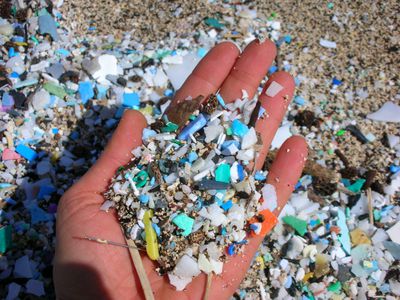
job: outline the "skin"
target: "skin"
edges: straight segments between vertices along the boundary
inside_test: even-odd
[[[92,236],[126,244],[114,211],[106,212],[98,210],[104,200],[102,196],[117,168],[131,160],[131,150],[140,145],[142,129],[146,127],[146,120],[139,112],[130,110],[125,112],[112,138],[96,164],[73,186],[62,196],[57,215],[57,241],[54,265],[54,281],[58,299],[145,299],[127,248],[104,245],[79,239],[86,236]],[[246,89],[251,98],[255,94],[260,83],[274,59],[276,54],[275,46],[270,40],[263,43],[252,41],[241,54],[233,43],[224,42],[214,47],[202,60],[177,93],[172,105],[176,105],[188,96],[206,95],[219,91],[226,103],[242,97],[242,89]],[[272,140],[292,98],[295,86],[293,78],[286,72],[277,72],[270,77],[258,99],[269,114],[266,118],[257,120],[256,129],[262,136],[263,146],[256,161],[256,168],[261,167],[266,156]],[[278,208],[273,212],[277,216],[286,203],[303,169],[307,155],[307,146],[303,138],[296,136],[290,138],[282,145],[272,166],[267,181],[275,186],[278,198]],[[224,267],[223,274],[213,277],[210,299],[228,299],[235,291],[244,277],[252,259],[264,237],[258,236],[250,239],[242,254],[231,257]],[[203,299],[207,277],[203,274],[194,279],[183,292],[177,292],[168,282],[168,278],[159,276],[154,270],[156,265],[143,254],[143,262],[153,290],[155,299]],[[264,92],[272,81],[276,81],[284,87],[275,97],[268,97]]]

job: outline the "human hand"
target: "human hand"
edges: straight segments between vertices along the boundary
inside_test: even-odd
[[[89,242],[76,237],[93,236],[121,243],[126,243],[115,213],[100,211],[99,207],[104,201],[103,195],[117,169],[130,161],[131,151],[142,144],[141,134],[147,124],[145,118],[137,111],[130,110],[125,112],[116,131],[98,161],[78,182],[67,191],[61,199],[57,215],[57,242],[54,266],[54,279],[57,299],[144,299],[139,279],[133,265],[128,249]],[[260,83],[274,59],[276,54],[275,44],[268,40],[262,43],[253,40],[240,55],[238,48],[233,43],[223,42],[213,48],[199,64],[174,97],[173,105],[189,96],[206,95],[219,91],[226,103],[242,97],[242,89],[246,89],[250,99],[254,96]],[[256,124],[256,130],[261,134],[263,145],[256,162],[256,169],[262,167],[270,145],[293,95],[295,86],[293,78],[286,72],[276,72],[269,79],[258,99],[268,114],[267,118],[259,119]],[[278,207],[273,213],[278,216],[288,199],[302,171],[307,155],[307,145],[301,137],[294,136],[290,138],[282,145],[269,172],[267,182],[275,186],[278,199]],[[210,293],[210,299],[227,299],[233,294],[244,277],[252,259],[264,237],[251,237],[243,253],[232,257],[225,263],[223,273],[219,276],[214,276]],[[178,292],[170,285],[167,276],[161,277],[154,271],[155,265],[144,253],[142,259],[156,299],[203,299],[206,282],[206,275],[202,274],[194,279],[184,291]],[[276,96],[270,97],[265,94],[266,89],[273,80],[284,87]]]

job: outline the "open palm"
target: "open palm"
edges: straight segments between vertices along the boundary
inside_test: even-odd
[[[142,130],[147,126],[145,118],[137,111],[130,110],[125,112],[111,140],[95,165],[72,187],[62,197],[57,216],[57,241],[54,274],[57,299],[144,299],[140,283],[130,257],[129,252],[126,248],[105,245],[89,242],[81,237],[93,236],[118,242],[126,243],[114,211],[107,213],[98,209],[104,200],[103,194],[118,167],[131,161],[131,150],[141,145]],[[260,83],[274,59],[276,54],[275,45],[270,41],[260,42],[256,40],[249,44],[242,54],[233,43],[224,42],[214,47],[198,65],[175,96],[171,105],[176,105],[189,96],[208,95],[219,91],[226,103],[242,97],[242,90],[246,90],[250,98],[254,96]],[[285,113],[294,91],[294,80],[287,72],[277,72],[270,77],[259,97],[262,106],[266,111],[265,118],[259,119],[256,124],[256,130],[261,134],[263,145],[256,162],[256,167],[261,168],[273,138]],[[275,185],[278,198],[278,207],[273,214],[278,215],[289,197],[300,175],[307,156],[307,145],[301,137],[292,137],[283,144],[269,172],[268,183]],[[210,299],[228,299],[240,284],[263,237],[251,238],[243,253],[229,258],[221,275],[213,277]],[[155,299],[203,299],[207,277],[203,274],[193,280],[183,292],[177,292],[168,282],[167,278],[158,275],[155,271],[155,264],[143,254],[143,262],[153,290]],[[273,80],[284,87],[276,96],[270,97],[264,93]]]

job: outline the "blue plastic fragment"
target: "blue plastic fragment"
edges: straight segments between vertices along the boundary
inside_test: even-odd
[[[17,72],[13,72],[8,76],[11,78],[19,78],[19,74]]]
[[[192,152],[189,153],[188,158],[189,162],[191,162],[191,163],[195,161],[195,159],[196,161],[198,157],[197,153],[192,151]]]
[[[149,196],[144,194],[143,194],[139,196],[139,201],[143,204],[147,204],[149,201]]]
[[[16,147],[15,151],[21,155],[21,156],[25,158],[29,161],[34,161],[37,157],[37,153],[33,150],[27,146],[23,144],[20,144]]]
[[[164,92],[164,96],[170,97],[173,96],[174,93],[173,90],[169,89],[166,89]]]
[[[300,96],[296,96],[294,99],[295,103],[301,106],[305,104],[305,100],[304,98]]]
[[[57,128],[53,128],[52,131],[53,134],[57,134],[59,131],[59,129]]]
[[[41,34],[49,34],[54,41],[58,41],[59,39],[59,37],[57,31],[57,27],[56,23],[52,17],[52,16],[47,13],[40,16],[39,17],[38,23],[39,25],[39,30]]]
[[[340,85],[342,84],[342,81],[338,80],[335,76],[332,80],[332,84],[335,85],[339,86]]]
[[[48,214],[42,209],[35,205],[29,209],[31,217],[31,222],[32,224],[36,224],[40,222],[46,222],[51,220],[51,218],[49,214]]]
[[[21,43],[25,41],[24,37],[22,36],[17,36],[19,35],[15,36],[12,38],[13,43],[14,42],[19,42]]]
[[[243,166],[240,164],[238,164],[237,167],[238,174],[239,180],[240,181],[244,180],[245,177],[244,170]]]
[[[157,224],[153,223],[152,222],[152,226],[155,231],[157,236],[160,236],[161,232],[160,228]]]
[[[115,119],[108,119],[105,123],[106,128],[112,128],[118,121]]]
[[[232,245],[229,245],[227,250],[228,254],[228,255],[233,256],[235,252],[234,253],[235,248],[234,250],[234,244],[230,244]]]
[[[300,182],[299,180],[296,184],[294,189],[296,190],[302,186],[301,180]]]
[[[268,73],[271,74],[275,73],[278,69],[279,68],[275,65],[273,65],[269,68]]]
[[[190,134],[193,134],[198,131],[202,128],[207,124],[207,121],[204,115],[203,114],[199,114],[197,118],[188,124],[181,132],[178,136],[178,139],[183,140],[187,140],[190,136]]]
[[[249,128],[243,123],[237,119],[236,119],[232,122],[232,126],[231,124],[233,134],[237,136],[242,137],[249,131]]]
[[[294,78],[295,82],[295,85],[298,86],[300,85],[301,81],[298,77],[296,77]]]
[[[220,206],[224,211],[228,211],[232,206],[233,204],[231,200],[229,200],[225,202],[221,205]]]
[[[219,94],[216,95],[218,101],[221,106],[225,108],[225,102],[221,95]]]
[[[108,88],[107,86],[99,85],[101,84],[96,84],[96,94],[97,94],[96,98],[98,99],[102,99],[106,98],[106,96]]]
[[[224,237],[226,235],[227,231],[225,227],[224,227],[221,229],[221,233]]]
[[[124,93],[123,96],[123,100],[122,102],[123,106],[127,107],[134,108],[138,107],[140,104],[139,95],[136,93]]]
[[[207,54],[208,50],[204,48],[199,48],[197,52],[197,55],[201,58],[202,58]]]
[[[261,171],[257,171],[254,176],[255,179],[259,181],[262,181],[266,179],[266,177]]]
[[[86,81],[84,82],[80,82],[79,85],[78,91],[83,104],[86,104],[88,100],[94,97],[94,93],[93,89],[92,84],[90,81]]]
[[[145,140],[149,139],[151,137],[156,135],[157,133],[156,131],[146,128],[144,128],[142,134],[142,139]]]
[[[75,131],[74,131],[72,132],[71,133],[69,136],[71,138],[69,139],[76,140],[78,139],[80,135],[79,132]]]
[[[259,227],[259,225],[255,224],[250,224],[250,229],[254,231],[256,231]]]
[[[284,38],[285,42],[289,44],[292,40],[292,37],[289,35],[285,35]]]
[[[123,107],[119,107],[116,112],[114,117],[118,119],[120,119],[122,116],[126,108],[122,106]]]
[[[10,58],[16,55],[15,50],[13,47],[10,47],[8,53],[8,54]]]
[[[56,53],[62,56],[66,57],[70,55],[71,54],[70,51],[67,50],[63,48],[59,48],[61,49],[56,50]]]
[[[349,230],[346,223],[346,218],[344,213],[340,208],[338,211],[338,216],[337,225],[340,229],[340,234],[338,237],[338,239],[341,244],[344,251],[349,255],[351,252],[351,244]]]
[[[400,171],[400,166],[392,165],[390,167],[390,172],[392,173],[396,173]]]
[[[37,196],[37,199],[42,200],[40,199],[44,199],[46,196],[50,196],[52,193],[56,192],[56,188],[50,185],[43,185],[45,186],[40,186],[39,192]]]

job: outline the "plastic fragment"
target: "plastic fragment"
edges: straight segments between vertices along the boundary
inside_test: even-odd
[[[52,16],[47,13],[43,14],[44,15],[39,16],[39,21],[38,19],[39,25],[39,29],[41,34],[49,34],[55,42],[59,40],[59,37],[57,31],[57,27],[55,22]]]
[[[140,105],[139,96],[137,93],[124,93],[123,95],[123,99],[122,103],[125,107],[134,108],[139,106]]]
[[[398,244],[400,244],[400,221],[399,221],[389,229],[386,232],[389,236],[392,241]]]
[[[16,148],[16,152],[29,161],[34,161],[37,157],[38,156],[36,152],[27,146],[23,145],[24,144],[19,144]]]
[[[215,177],[216,181],[224,182],[226,183],[230,183],[230,165],[228,164],[221,164],[215,171]]]
[[[337,46],[337,44],[335,42],[323,39],[320,39],[319,43],[322,47],[329,48],[336,48]]]
[[[207,121],[204,115],[203,114],[199,114],[197,118],[189,123],[181,132],[178,136],[178,139],[184,140],[188,139],[190,135],[192,135],[204,127],[207,123]]]
[[[232,129],[232,133],[237,136],[242,137],[249,131],[249,128],[247,126],[237,119],[235,119],[232,123],[231,127]]]
[[[146,251],[148,255],[151,260],[157,260],[159,257],[159,253],[157,237],[156,233],[151,223],[151,218],[153,217],[153,213],[152,210],[147,210],[144,214],[143,218],[143,222],[145,226],[146,247]]]
[[[89,100],[94,97],[94,93],[93,89],[92,84],[90,81],[86,81],[84,82],[80,82],[79,85],[79,90],[78,90],[83,104],[86,104],[88,100]]]
[[[274,97],[280,92],[283,90],[283,86],[277,82],[276,81],[272,81],[270,85],[267,88],[265,92],[266,95],[270,97]]]
[[[180,233],[184,236],[188,236],[192,231],[192,230],[194,223],[194,219],[190,217],[185,214],[178,214],[172,221],[173,223],[181,229],[184,230]]]
[[[27,282],[26,287],[26,292],[30,294],[32,294],[39,297],[45,295],[44,286],[43,282],[38,280],[32,279],[31,279]]]
[[[377,111],[366,116],[370,119],[376,121],[388,122],[392,122],[399,123],[400,121],[400,107],[399,105],[389,101],[390,102],[387,102]]]
[[[296,231],[300,236],[304,236],[304,235],[307,231],[307,222],[298,218],[294,217],[296,216],[287,215],[282,218],[282,220]]]
[[[10,248],[12,240],[12,227],[9,225],[5,225],[0,227],[0,253],[4,253]]]
[[[338,212],[338,217],[337,226],[339,226],[340,230],[340,234],[338,237],[338,239],[342,245],[342,246],[344,250],[347,254],[350,254],[351,250],[351,245],[349,231],[346,223],[346,219],[345,215],[343,211],[339,209]]]
[[[366,180],[364,179],[357,179],[356,182],[349,186],[347,186],[347,189],[355,193],[359,193],[361,190]]]

